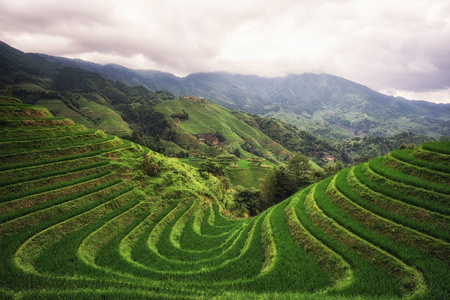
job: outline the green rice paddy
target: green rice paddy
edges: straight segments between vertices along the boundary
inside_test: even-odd
[[[3,101],[2,107],[14,106],[14,117],[2,116],[4,122],[0,123],[0,299],[384,299],[448,299],[450,295],[450,236],[449,153],[450,143],[427,144],[414,150],[397,150],[385,157],[349,168],[299,192],[255,217],[247,219],[228,219],[221,203],[215,196],[214,178],[198,179],[194,169],[172,160],[158,156],[144,147],[82,126],[65,123],[58,125],[46,111],[33,106],[31,115],[16,111],[19,103]],[[169,172],[154,177],[151,185],[136,184],[144,177],[138,170],[144,156],[151,157]],[[27,120],[35,120],[43,126],[28,126]],[[49,121],[47,126],[39,118]]]

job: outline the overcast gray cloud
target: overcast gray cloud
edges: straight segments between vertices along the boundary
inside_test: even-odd
[[[271,77],[304,72],[329,73],[361,83],[379,91],[408,98],[450,103],[450,0],[347,0],[343,1],[291,0],[233,0],[223,1],[201,0],[95,0],[62,1],[58,0],[5,0],[0,3],[0,40],[26,52],[38,52],[61,56],[74,57],[101,63],[117,63],[132,68],[161,70],[183,76],[193,72],[208,71],[222,71]]]

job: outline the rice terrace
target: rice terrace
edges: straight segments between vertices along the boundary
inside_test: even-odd
[[[343,170],[302,190],[280,203],[251,218],[235,218],[222,208],[220,182],[212,175],[199,174],[197,169],[174,159],[168,158],[132,142],[75,123],[69,119],[53,117],[46,108],[25,104],[13,97],[0,97],[0,299],[7,299],[346,299],[449,299],[450,292],[450,142],[429,142],[412,149],[402,149]]]

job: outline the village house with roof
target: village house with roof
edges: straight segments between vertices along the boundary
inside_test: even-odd
[[[209,144],[213,146],[218,146],[220,145],[219,140],[214,134],[197,134],[197,136],[198,140]]]

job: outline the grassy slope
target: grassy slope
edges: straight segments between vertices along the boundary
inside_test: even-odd
[[[131,135],[132,132],[129,126],[116,111],[112,110],[104,105],[84,99],[80,102],[81,108],[85,114],[100,118],[100,122],[95,127],[99,129],[109,133],[121,136]]]
[[[73,119],[76,123],[99,129],[111,134],[122,136],[130,135],[132,133],[129,126],[121,117],[118,113],[103,105],[83,98],[79,102],[81,111],[83,112],[84,116],[70,109],[62,100],[56,99],[48,99],[40,100],[35,104],[45,107],[51,111],[52,111],[55,116],[62,116]],[[95,124],[91,121],[92,119],[96,120]],[[86,117],[87,115],[90,119]]]
[[[62,100],[58,99],[46,99],[44,100],[39,100],[36,102],[36,106],[37,105],[45,107],[51,111],[53,115],[59,117],[59,116],[63,116],[71,119],[78,124],[82,124],[83,125],[92,127],[94,125],[93,124],[78,113],[69,108]]]
[[[182,120],[178,125],[178,130],[181,135],[189,135],[191,136],[202,133],[209,133],[220,132],[225,138],[227,142],[224,148],[231,152],[235,149],[239,149],[242,154],[244,159],[239,164],[240,169],[228,168],[225,171],[233,185],[241,185],[248,188],[253,187],[259,189],[260,187],[259,179],[266,177],[269,169],[256,167],[248,169],[242,162],[247,162],[245,158],[256,156],[244,150],[241,147],[245,140],[251,140],[264,155],[267,159],[268,158],[278,162],[281,157],[285,158],[290,152],[274,141],[257,129],[236,118],[230,111],[224,108],[206,101],[194,100],[180,100],[174,100],[166,101],[158,105],[157,108],[168,116],[177,113],[181,113],[183,110],[189,114],[189,120]],[[193,166],[200,164],[195,162],[188,162]],[[191,137],[191,141],[196,139]]]
[[[175,113],[181,113],[184,109],[189,115],[189,120],[184,120],[179,123],[179,128],[181,132],[186,133],[190,135],[194,135],[202,133],[212,133],[219,131],[230,144],[228,147],[231,153],[234,149],[239,149],[245,158],[255,156],[243,150],[240,146],[244,143],[244,139],[248,139],[254,143],[260,151],[262,151],[267,158],[277,161],[283,156],[285,157],[290,152],[258,130],[237,119],[234,115],[230,114],[228,110],[206,101],[192,100],[169,100],[157,105],[157,109],[169,116]]]
[[[272,169],[271,163],[264,162],[264,167],[259,167],[258,165],[247,160],[238,160],[235,164],[239,167],[233,167],[229,166],[235,162],[222,163],[224,171],[230,180],[230,182],[233,186],[240,185],[247,188],[251,188],[260,189],[260,179],[266,178],[268,174]],[[201,164],[205,160],[201,159],[178,159],[181,161],[192,166],[199,168]]]
[[[255,167],[256,168],[247,168],[236,170],[230,169],[226,169],[225,172],[229,178],[231,183],[234,185],[240,185],[247,188],[251,188],[260,189],[261,187],[259,179],[265,179],[267,176],[270,169],[259,168]]]
[[[252,219],[232,220],[223,217],[218,202],[224,194],[218,189],[214,177],[201,178],[194,169],[126,141],[113,138],[103,139],[87,129],[73,125],[52,126],[51,118],[43,118],[42,127],[28,126],[31,122],[19,123],[2,122],[2,151],[0,157],[8,159],[9,163],[0,165],[0,208],[0,297],[8,299],[50,299],[73,298],[139,299],[208,298],[229,299],[269,298],[338,299],[388,299],[409,296],[419,299],[446,299],[450,294],[448,272],[450,252],[448,232],[450,228],[449,205],[449,143],[427,144],[413,151],[407,150],[345,170],[296,194]],[[141,170],[144,155],[156,176],[145,176]],[[25,139],[41,146],[29,153]],[[58,130],[53,139],[46,139],[45,131]],[[22,126],[10,128],[11,123]]]

